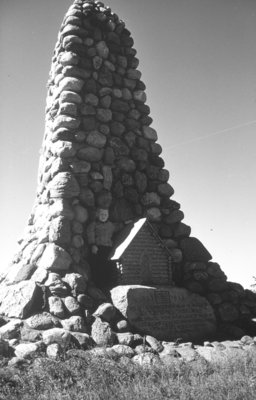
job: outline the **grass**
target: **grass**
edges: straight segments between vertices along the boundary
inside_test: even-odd
[[[88,356],[81,358],[73,357],[60,360],[52,360],[44,357],[40,357],[22,367],[16,368],[7,366],[7,360],[2,360],[0,370],[0,400],[88,400],[104,400],[113,399],[124,400],[128,399],[135,400],[144,400],[148,399],[157,400],[163,399],[196,400],[255,400],[256,386],[256,353],[248,351],[241,356],[236,355],[219,363],[209,363],[202,359],[191,362],[175,362],[168,366],[157,366],[146,368],[135,364],[126,358],[122,358],[118,361],[108,358],[103,358]]]

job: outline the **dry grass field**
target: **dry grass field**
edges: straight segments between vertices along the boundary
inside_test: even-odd
[[[113,399],[124,400],[144,400],[148,399],[157,400],[163,399],[184,400],[256,400],[256,351],[252,348],[242,357],[238,355],[228,358],[219,363],[210,363],[203,359],[190,362],[174,361],[168,365],[156,365],[148,367],[137,365],[126,357],[121,357],[118,361],[111,358],[93,357],[85,353],[83,358],[65,356],[58,360],[53,360],[43,357],[39,357],[26,363],[19,367],[11,367],[6,364],[8,360],[2,359],[0,363],[0,400],[83,400]]]

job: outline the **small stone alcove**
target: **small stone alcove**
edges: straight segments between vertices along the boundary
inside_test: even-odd
[[[162,241],[146,218],[142,218],[136,222],[128,225],[120,234],[116,239],[115,243],[109,256],[109,261],[114,261],[119,272],[118,284],[124,284],[153,285],[172,285],[172,267],[171,256],[168,250]]]

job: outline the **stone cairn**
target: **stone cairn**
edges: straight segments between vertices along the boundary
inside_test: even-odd
[[[124,344],[121,332],[129,332],[129,324],[111,303],[108,297],[95,284],[91,259],[103,249],[111,249],[113,238],[130,222],[143,217],[147,218],[169,250],[172,258],[173,278],[176,285],[205,297],[214,309],[219,330],[232,337],[250,333],[253,328],[251,321],[256,313],[256,295],[239,284],[229,282],[218,264],[211,261],[212,257],[199,240],[190,236],[191,228],[182,222],[184,215],[178,203],[172,199],[174,191],[169,182],[169,172],[165,169],[156,132],[151,126],[150,108],[146,103],[145,85],[142,81],[133,40],[123,21],[101,2],[89,0],[75,0],[69,9],[61,26],[53,56],[48,87],[45,131],[40,159],[36,200],[23,237],[19,243],[19,251],[8,270],[0,279],[0,335],[16,346],[16,354],[20,354],[18,348],[28,342],[43,343],[49,346],[68,342],[71,337],[82,346],[92,343],[108,345],[117,342]]]

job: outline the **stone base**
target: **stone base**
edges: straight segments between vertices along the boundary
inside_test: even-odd
[[[160,340],[175,340],[179,339],[191,341],[196,341],[208,337],[214,336],[216,329],[216,322],[213,309],[206,299],[183,288],[157,287],[151,287],[135,285],[117,286],[111,291],[112,301],[115,306],[128,320],[132,327],[142,334],[150,335]]]

